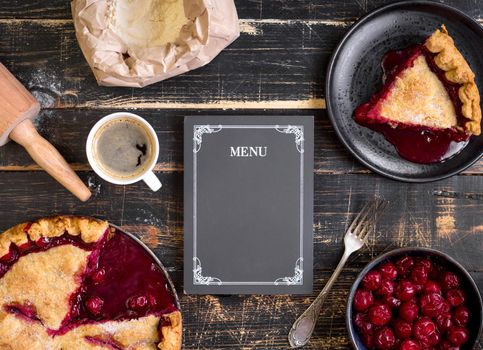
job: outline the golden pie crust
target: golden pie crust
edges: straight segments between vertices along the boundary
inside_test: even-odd
[[[10,244],[13,243],[17,245],[21,245],[27,243],[29,237],[33,242],[43,237],[49,238],[60,236],[66,232],[74,236],[80,236],[84,242],[89,243],[97,242],[103,235],[109,226],[107,222],[90,218],[70,216],[58,216],[54,217],[40,219],[30,224],[25,223],[17,225],[0,235],[0,256],[6,255],[9,251]],[[25,230],[29,224],[31,226]]]
[[[391,92],[388,96],[381,104],[381,114],[389,120],[399,123],[422,125],[443,129],[457,126],[457,118],[454,106],[444,86],[436,75],[430,69],[424,56],[420,55],[415,60],[412,66],[404,71],[395,80]]]
[[[80,287],[80,281],[78,277],[85,269],[89,252],[71,245],[63,245],[38,253],[31,253],[20,258],[0,280],[0,305],[17,305],[26,306],[33,305],[42,324],[51,329],[57,330],[70,309],[69,297]]]
[[[465,123],[465,129],[468,134],[480,135],[481,131],[481,122],[482,116],[480,104],[480,95],[474,79],[475,76],[467,62],[456,47],[453,40],[449,35],[446,28],[443,24],[440,30],[436,30],[426,41],[425,46],[428,50],[436,55],[434,61],[439,68],[444,71],[447,79],[451,82],[463,85],[459,89],[459,97],[462,102],[462,115],[469,120]]]
[[[162,316],[150,315],[136,319],[119,321],[110,321],[80,325],[61,335],[52,335],[52,331],[58,330],[70,309],[70,297],[82,283],[81,276],[86,267],[90,252],[72,245],[61,245],[44,251],[30,253],[19,258],[0,280],[0,350],[63,350],[67,349],[86,350],[100,350],[113,349],[109,344],[114,343],[123,349],[142,350],[181,350],[182,328],[181,312],[177,311]],[[104,235],[109,227],[108,222],[91,218],[68,216],[57,216],[36,221],[30,224],[20,224],[0,234],[0,257],[9,253],[10,244],[22,245],[28,242],[28,238],[35,241],[43,237],[58,237],[67,232],[71,235],[78,236],[86,243],[97,243]],[[6,308],[12,306],[34,307],[38,320],[34,320],[9,312]]]

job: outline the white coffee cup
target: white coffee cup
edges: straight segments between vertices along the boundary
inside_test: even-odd
[[[146,120],[135,114],[126,112],[118,112],[107,115],[97,122],[91,130],[87,138],[86,149],[87,157],[91,167],[101,178],[111,183],[119,185],[128,185],[143,180],[153,191],[157,191],[163,186],[153,171],[159,155],[159,142],[156,133],[150,124]],[[143,128],[151,144],[151,156],[146,161],[141,172],[133,176],[127,177],[116,176],[107,172],[102,166],[96,154],[96,141],[102,128],[113,120],[120,119],[131,119]]]

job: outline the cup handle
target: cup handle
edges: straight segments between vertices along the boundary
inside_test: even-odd
[[[144,175],[143,180],[150,188],[151,190],[155,192],[159,190],[162,186],[161,182],[160,181],[153,171],[149,171]]]

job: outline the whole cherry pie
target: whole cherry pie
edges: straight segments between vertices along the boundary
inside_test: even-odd
[[[355,112],[355,120],[360,124],[382,133],[397,149],[402,157],[417,163],[429,163],[441,161],[457,153],[464,146],[471,135],[479,135],[481,131],[481,116],[480,97],[471,68],[457,48],[443,24],[441,30],[436,30],[424,43],[401,50],[389,52],[383,57],[384,87],[366,103],[358,107]]]
[[[72,217],[55,217],[17,225],[0,235],[0,350],[12,350],[121,349],[137,350],[146,349],[181,349],[182,319],[176,300],[162,270],[149,253],[131,238],[112,227],[106,222],[90,218]]]

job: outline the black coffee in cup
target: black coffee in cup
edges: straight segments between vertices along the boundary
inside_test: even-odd
[[[96,161],[103,171],[115,178],[127,179],[135,177],[146,171],[146,167],[151,163],[152,157],[153,142],[149,133],[141,123],[132,118],[127,117],[125,118],[121,117],[109,121],[98,130],[94,138],[93,154]]]

